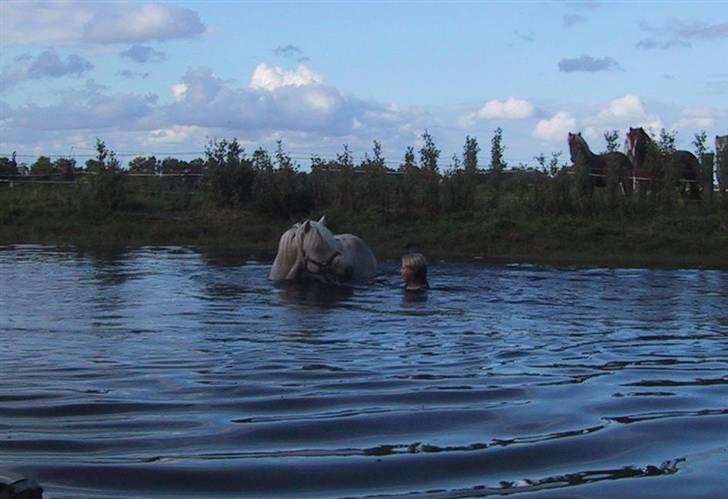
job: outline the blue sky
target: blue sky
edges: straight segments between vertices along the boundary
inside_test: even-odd
[[[258,145],[271,149],[279,138],[305,169],[312,154],[331,158],[347,144],[359,160],[377,139],[393,167],[400,161],[408,145],[419,149],[422,131],[428,130],[442,151],[440,165],[447,169],[454,154],[461,155],[466,136],[477,137],[481,147],[480,164],[487,164],[493,130],[501,127],[508,165],[533,164],[536,154],[563,151],[562,160],[567,161],[566,140],[568,131],[581,131],[595,152],[605,149],[604,131],[617,129],[622,140],[629,125],[677,131],[679,147],[692,150],[693,133],[706,130],[711,147],[714,136],[728,134],[728,1],[621,2],[368,2],[100,1],[66,0],[57,2],[0,0],[0,156],[15,152],[29,164],[40,154],[54,156],[92,154],[97,136],[126,160],[135,155],[173,156],[188,160],[200,154],[209,138],[237,138],[251,153]]]

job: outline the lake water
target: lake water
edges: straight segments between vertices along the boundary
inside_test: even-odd
[[[267,279],[270,263],[225,258],[182,248],[149,248],[114,254],[87,253],[49,246],[0,247],[0,469],[33,477],[51,498],[362,497],[475,497],[511,493],[521,497],[727,497],[728,485],[728,273],[717,271],[490,266],[479,263],[431,262],[430,278],[433,289],[424,295],[405,294],[400,288],[397,261],[381,262],[380,279],[372,287],[335,291],[319,288],[274,287]]]

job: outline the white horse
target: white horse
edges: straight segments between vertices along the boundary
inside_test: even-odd
[[[372,251],[362,239],[352,234],[343,234],[334,236],[325,224],[324,216],[318,222],[307,220],[288,229],[279,240],[278,251],[269,275],[270,279],[276,281],[294,281],[306,279],[314,279],[334,284],[357,283],[367,283],[375,278],[377,271],[377,261]]]

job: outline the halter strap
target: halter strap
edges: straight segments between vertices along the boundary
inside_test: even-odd
[[[315,264],[319,269],[323,269],[323,271],[327,271],[333,262],[334,259],[341,254],[339,251],[335,251],[328,259],[326,262],[321,262],[314,259],[306,255],[305,250],[303,253],[304,262],[306,270],[308,271],[308,263],[310,262]],[[309,272],[315,274],[320,273],[324,273],[320,270],[319,272]]]

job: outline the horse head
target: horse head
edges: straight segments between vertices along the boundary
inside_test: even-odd
[[[641,166],[645,159],[647,148],[647,144],[652,141],[647,133],[642,127],[634,128],[630,127],[627,136],[625,144],[625,153],[634,167],[638,167]]]
[[[297,228],[296,238],[298,242],[299,254],[302,264],[302,270],[305,276],[334,284],[341,284],[351,280],[354,272],[353,264],[342,250],[341,244],[325,225],[325,216],[318,221],[307,220]]]
[[[582,164],[587,161],[589,148],[588,147],[580,132],[574,133],[569,132],[568,137],[568,142],[571,160],[574,165],[578,164]]]

